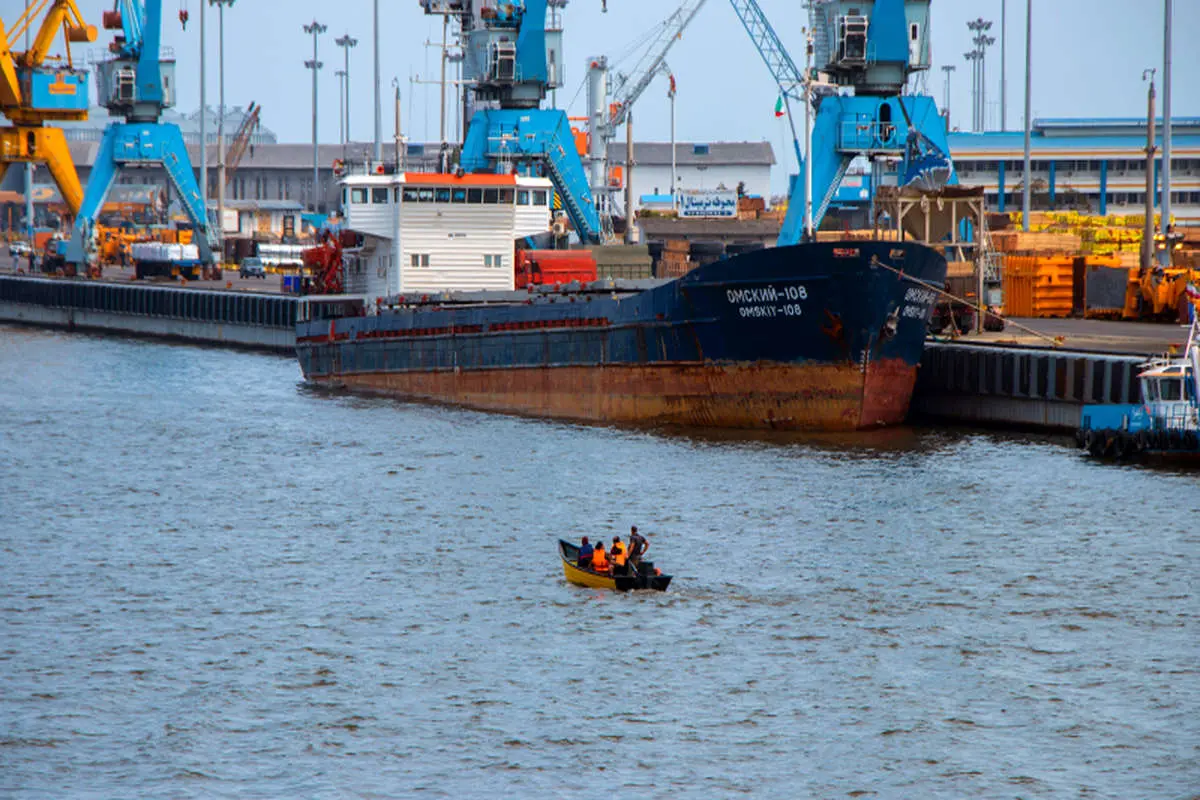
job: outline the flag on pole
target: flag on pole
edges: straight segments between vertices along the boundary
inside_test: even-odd
[[[775,108],[775,117],[778,118],[785,116],[786,112],[785,109],[784,100],[781,95],[777,100]]]

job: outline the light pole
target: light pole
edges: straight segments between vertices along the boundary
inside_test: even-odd
[[[313,59],[305,61],[305,66],[312,70],[312,134],[313,158],[312,208],[314,212],[319,211],[318,193],[319,179],[318,134],[318,73],[324,64],[318,60],[318,35],[327,31],[327,26],[321,24],[314,19],[312,23],[303,26],[304,33],[313,35]]]
[[[980,54],[978,50],[973,50],[964,54],[964,58],[971,64],[972,72],[972,87],[971,91],[972,105],[972,115],[971,128],[974,132],[979,130],[978,119],[978,114],[979,104],[978,100],[979,82],[979,64]]]
[[[345,84],[347,74],[345,70],[337,70],[334,75],[338,78],[339,94],[339,143],[345,145],[347,141],[346,129],[348,120],[345,115],[345,93],[346,89]]]
[[[379,42],[379,0],[374,0],[373,7],[373,37],[374,59],[374,136],[373,157],[375,164],[382,163],[382,128],[380,83],[381,85]]]
[[[978,76],[977,113],[978,123],[977,130],[986,131],[986,48],[995,43],[995,39],[985,34],[992,26],[992,22],[978,17],[976,20],[968,22],[967,26],[975,35],[972,41],[976,47],[974,52],[978,53],[976,67]]]
[[[1030,232],[1030,220],[1032,192],[1031,187],[1032,178],[1031,171],[1031,132],[1032,128],[1031,111],[1032,71],[1031,67],[1032,6],[1033,0],[1027,0],[1025,68],[1024,159],[1023,213],[1022,218],[1024,232]]]
[[[356,46],[359,41],[347,34],[335,40],[335,44],[343,48],[344,52],[344,69],[337,74],[342,74],[345,86],[344,93],[344,109],[340,106],[340,113],[344,113],[344,127],[345,133],[343,143],[349,142],[351,138],[350,131],[350,93],[349,70],[349,57],[350,49]]]
[[[226,6],[232,6],[235,0],[209,0],[209,5],[217,5],[219,20],[219,104],[218,127],[218,173],[217,177],[218,205],[217,235],[222,244],[221,262],[224,256],[223,251],[224,217],[226,172],[225,157],[225,144],[224,123],[226,114],[224,92],[224,43],[223,28],[224,13]]]
[[[205,11],[208,3],[201,2],[200,7],[200,151],[200,186],[202,205],[206,223],[209,215],[208,204],[207,143],[206,72],[206,30]]]
[[[1006,64],[1007,38],[1007,0],[1002,0],[1000,41],[1001,50],[1001,132],[1007,132],[1006,98],[1007,92],[1007,68]]]
[[[1160,231],[1163,237],[1164,247],[1160,255],[1160,266],[1169,267],[1173,244],[1167,237],[1170,226],[1171,202],[1171,158],[1172,136],[1171,110],[1172,82],[1172,32],[1173,0],[1165,0],[1164,51],[1163,97],[1163,151],[1161,173],[1161,185],[1162,199],[1160,205],[1161,220]]]
[[[26,162],[24,166],[25,223],[27,237],[31,247],[33,243],[34,223],[34,208],[32,195],[34,174],[34,167],[32,162]],[[25,33],[25,48],[27,54],[31,48],[31,26],[27,26]],[[29,0],[25,0],[25,15],[28,20],[29,11]]]
[[[941,68],[945,74],[945,94],[943,110],[947,120],[947,129],[950,125],[950,87],[951,75],[957,68],[953,65],[943,65]]]

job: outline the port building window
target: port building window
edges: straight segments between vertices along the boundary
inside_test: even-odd
[[[388,204],[388,189],[385,187],[376,187],[371,190],[372,195],[371,200],[373,204]]]
[[[413,268],[428,268],[430,265],[430,254],[414,254],[416,253],[410,255],[410,263]]]
[[[533,193],[533,204],[536,206],[544,206],[548,205],[548,194],[547,190],[535,190]]]
[[[366,188],[353,188],[351,191],[351,204],[365,204],[367,201],[367,192]]]

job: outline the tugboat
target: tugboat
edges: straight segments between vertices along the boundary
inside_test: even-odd
[[[1200,385],[1200,315],[1194,315],[1186,347],[1181,357],[1160,358],[1149,361],[1139,375],[1142,404],[1138,405],[1112,404],[1084,406],[1077,436],[1078,445],[1093,457],[1124,460],[1144,457],[1178,459],[1200,459]]]

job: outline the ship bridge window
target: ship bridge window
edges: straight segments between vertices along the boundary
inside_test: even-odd
[[[434,202],[434,190],[431,188],[420,188],[418,191],[418,201],[422,203]]]
[[[536,206],[544,206],[548,205],[548,192],[545,190],[535,190],[533,193],[533,204]]]
[[[376,187],[372,189],[371,203],[376,204],[388,204],[388,189],[385,187]]]
[[[449,203],[451,199],[450,195],[452,191],[448,188],[440,187],[435,189],[435,202],[442,203]]]
[[[501,189],[499,192],[499,203],[510,205],[514,202],[514,189]]]
[[[468,203],[473,204],[479,204],[483,202],[483,189],[468,189]]]
[[[365,204],[367,201],[367,192],[366,188],[353,188],[351,191],[351,204]]]
[[[419,192],[417,188],[411,187],[407,187],[403,189],[403,202],[419,202]]]
[[[467,203],[467,190],[464,188],[454,188],[451,192],[451,202],[458,204]]]
[[[499,201],[499,189],[484,189],[483,200],[484,204],[497,204]]]
[[[1179,401],[1183,399],[1182,382],[1178,380],[1170,379],[1162,379],[1158,381],[1161,400],[1165,402]]]
[[[530,194],[528,190],[518,190],[516,193],[516,199],[517,205],[526,206],[530,205]]]

